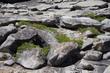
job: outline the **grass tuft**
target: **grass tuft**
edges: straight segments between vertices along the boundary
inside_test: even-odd
[[[66,34],[57,33],[55,37],[58,41],[60,43],[64,42],[68,42],[71,41],[70,38],[65,35]]]
[[[102,33],[96,28],[94,27],[88,27],[86,28],[79,28],[78,31],[80,31],[82,33],[88,30],[92,32],[94,35],[98,35]]]
[[[34,44],[29,42],[26,42],[22,44],[17,48],[17,52],[23,52],[25,50],[30,50],[37,47],[40,47]]]
[[[89,17],[96,20],[101,21],[107,18],[104,16],[99,16],[94,13],[90,12],[92,13],[88,13],[84,14],[84,16]]]

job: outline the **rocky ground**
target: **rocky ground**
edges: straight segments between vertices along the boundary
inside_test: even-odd
[[[28,1],[16,3],[0,3],[0,73],[110,73],[110,1],[108,0],[30,0],[32,1]]]

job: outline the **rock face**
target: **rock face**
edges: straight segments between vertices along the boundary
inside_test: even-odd
[[[110,73],[109,69],[110,61],[109,62],[110,56],[110,5],[109,0],[0,0],[0,73]]]
[[[43,39],[40,41],[44,41],[47,45],[50,45],[50,47],[55,47],[55,45],[59,44],[57,40],[50,32],[42,30],[38,30],[38,36]],[[45,37],[45,35],[46,35],[46,36]]]
[[[23,51],[22,53],[18,53],[17,56],[17,63],[18,63],[24,67],[27,68],[32,69],[36,69],[42,67],[45,63],[45,62],[41,56],[40,57],[40,53],[39,48],[35,48],[37,49],[27,50]]]
[[[97,21],[93,19],[86,17],[74,17],[65,16],[61,17],[61,26],[72,28],[72,27],[76,28],[75,27],[83,25],[81,26],[101,26],[100,22]]]
[[[89,60],[91,60],[96,61],[101,60],[102,56],[102,53],[97,51],[91,51],[87,53],[84,57],[84,59]]]
[[[68,42],[67,43],[63,43],[59,45],[54,48],[51,49],[48,55],[48,64],[53,66],[59,66],[63,64],[65,60],[68,59],[71,56],[71,58],[75,58],[78,55],[78,49],[77,49],[78,46],[76,43]],[[73,55],[71,56],[71,55]],[[73,56],[73,57],[72,56]]]
[[[109,47],[108,43],[109,45],[109,39],[110,41],[109,35],[100,35],[96,37],[100,40],[95,42],[94,43],[94,49],[95,49],[102,52],[108,52],[109,51],[108,47]]]
[[[75,5],[83,8],[86,7],[96,7],[103,8],[107,6],[107,3],[102,1],[99,1],[95,0],[97,1],[89,0],[88,1],[80,2]]]
[[[0,61],[2,61],[7,60],[12,58],[12,56],[8,53],[4,53],[0,52]]]
[[[102,21],[102,30],[110,31],[109,30],[110,24],[110,20],[108,19],[106,19]]]
[[[8,25],[10,26],[6,26],[0,27],[0,44],[3,43],[3,42],[7,37],[9,34],[16,32],[16,27],[12,26],[14,25]]]
[[[104,61],[105,60],[110,58],[110,52],[105,53],[103,56]]]
[[[35,36],[37,35],[37,34],[36,30],[35,30],[31,28],[26,28],[22,29],[22,30],[17,32],[17,33],[9,35],[4,43],[2,44],[0,49],[2,50],[0,51],[5,50],[3,48],[8,48],[12,46],[16,46],[13,44],[18,42],[16,41],[24,41],[29,40]],[[8,50],[9,49],[7,49],[7,50]]]
[[[110,66],[108,66],[103,73],[109,73],[110,72],[109,69],[110,71]]]

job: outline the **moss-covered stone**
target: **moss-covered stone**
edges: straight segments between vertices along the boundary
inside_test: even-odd
[[[92,32],[94,35],[98,35],[102,33],[96,28],[94,27],[88,27],[86,28],[79,28],[78,31],[82,33],[88,30]]]
[[[50,48],[50,46],[46,46],[41,49],[41,53],[43,56],[47,56],[49,52]]]
[[[76,43],[77,43],[79,48],[81,48],[83,44],[83,38],[75,38],[71,40]]]
[[[13,55],[15,58],[16,61],[19,57],[19,53],[21,53],[26,50],[31,50],[35,48],[37,48],[41,50],[42,51],[40,51],[42,56],[47,56],[50,49],[50,46],[46,46],[41,48],[39,45],[36,45],[32,43],[28,42],[25,42],[21,44],[17,49],[17,53]]]
[[[36,29],[45,30],[52,32],[56,32],[57,31],[53,28],[46,26],[45,24],[32,22],[28,21],[20,21],[18,22],[19,26],[24,25],[30,26]]]
[[[66,34],[57,33],[55,37],[58,41],[60,43],[64,42],[68,42],[71,41],[70,38],[65,35]]]
[[[94,13],[90,12],[85,14],[84,15],[84,16],[89,17],[96,20],[101,21],[107,18],[104,16],[99,16]]]
[[[23,52],[25,50],[31,50],[33,48],[40,47],[34,44],[29,42],[24,42],[26,43],[22,43],[18,48],[17,46],[17,52]]]

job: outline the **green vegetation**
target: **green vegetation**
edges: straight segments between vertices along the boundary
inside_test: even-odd
[[[50,49],[50,46],[45,46],[47,47],[43,47],[41,50],[41,54],[45,56],[47,56]]]
[[[57,32],[58,31],[54,28],[49,27],[44,24],[40,23],[35,23],[27,21],[21,21],[17,23],[21,26],[22,25],[26,25],[31,26],[36,29],[45,30],[50,31],[48,32],[53,32],[55,35],[56,40],[57,39],[59,43],[68,42],[74,42],[78,43],[79,47],[81,47],[83,43],[83,39],[81,38],[70,39],[69,37],[64,34]],[[22,52],[24,50],[30,49],[38,47],[40,47],[31,43],[23,43],[22,45],[17,48],[18,52]],[[46,46],[48,47],[43,47],[41,50],[42,55],[46,56],[48,53],[50,49],[50,46]],[[88,29],[81,29],[80,27],[79,31],[83,32],[87,30]],[[95,33],[98,31],[94,30]],[[92,31],[93,31],[93,30],[92,29]]]
[[[89,12],[89,13],[84,14],[84,16],[89,17],[96,20],[101,21],[107,18],[104,16],[99,16],[94,13],[90,12],[92,13]]]
[[[37,48],[37,46],[40,50],[40,46],[39,45],[35,45],[35,44],[28,42],[24,42],[26,43],[22,43],[17,49],[17,53],[20,53],[24,51],[25,50],[30,50],[34,48]],[[50,49],[50,46],[46,46],[46,47],[41,48],[41,54],[45,56],[47,56],[48,53]],[[16,55],[17,54],[13,55],[17,58],[18,58],[18,54]]]
[[[34,44],[29,42],[26,42],[22,44],[17,48],[17,52],[22,52],[24,50],[30,50],[37,47],[40,47]]]
[[[71,41],[70,38],[65,35],[66,34],[57,33],[55,37],[58,41],[58,42],[62,43],[63,42],[67,42]]]
[[[94,35],[98,35],[102,33],[97,29],[94,27],[88,27],[86,28],[79,28],[78,31],[80,31],[82,33],[88,30],[92,32]]]
[[[55,32],[57,31],[53,28],[51,28],[45,25],[46,24],[32,22],[26,21],[22,21],[18,22],[19,26],[23,25],[27,25],[37,29],[50,31],[51,32]]]
[[[74,42],[78,44],[79,48],[81,48],[83,43],[83,38],[79,37],[81,38],[75,38],[71,39],[64,34],[58,34],[57,33],[56,38],[58,41],[59,42],[61,43],[66,42]]]
[[[29,21],[22,20],[18,22],[19,26],[24,25],[28,25],[33,24]]]
[[[72,39],[72,41],[78,44],[79,48],[81,48],[83,44],[83,38],[76,38]]]

